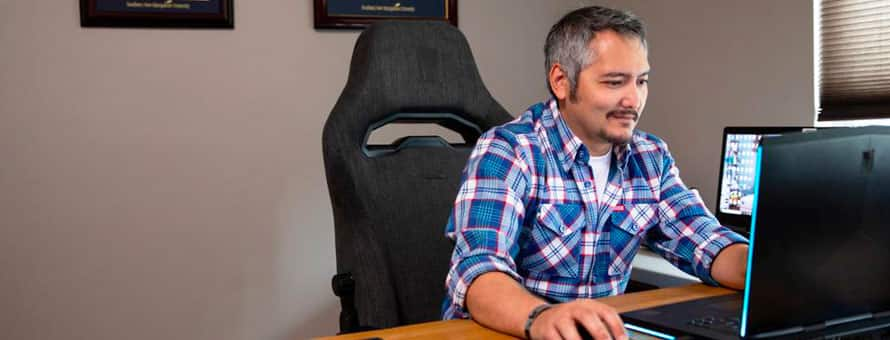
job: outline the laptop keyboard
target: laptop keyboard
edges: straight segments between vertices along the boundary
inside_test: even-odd
[[[739,330],[739,317],[729,317],[706,316],[701,318],[694,319],[688,322],[692,326],[713,330],[718,332],[730,334],[736,334]]]

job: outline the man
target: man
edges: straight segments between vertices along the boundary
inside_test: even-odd
[[[748,241],[721,225],[705,208],[700,198],[684,186],[665,143],[653,135],[634,130],[647,99],[649,71],[645,33],[641,21],[631,14],[602,7],[588,7],[568,13],[550,30],[545,47],[548,85],[553,98],[533,106],[515,120],[484,133],[470,157],[446,232],[456,242],[446,283],[449,290],[442,309],[444,319],[471,317],[482,325],[516,336],[549,339],[579,339],[578,327],[582,327],[597,339],[626,338],[622,322],[614,309],[592,299],[623,293],[629,279],[630,264],[642,241],[679,268],[710,284],[743,289]]]

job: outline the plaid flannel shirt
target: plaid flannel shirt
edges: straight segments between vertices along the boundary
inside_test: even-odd
[[[614,146],[612,164],[602,203],[598,201],[592,171],[588,164],[589,154],[580,139],[573,134],[560,114],[554,99],[533,106],[513,121],[488,131],[480,137],[464,171],[462,183],[446,228],[446,236],[456,242],[446,280],[447,292],[443,307],[443,319],[469,318],[465,303],[467,288],[476,277],[489,271],[500,271],[511,276],[531,292],[556,303],[581,298],[595,298],[623,293],[630,277],[631,263],[642,242],[680,269],[712,285],[717,284],[710,274],[710,266],[716,255],[728,245],[748,241],[743,237],[720,225],[698,196],[684,185],[665,143],[656,136],[635,130],[630,144]]]

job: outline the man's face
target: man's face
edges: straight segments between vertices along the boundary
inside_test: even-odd
[[[633,131],[644,108],[648,93],[648,76],[650,68],[646,49],[638,38],[623,36],[611,30],[597,32],[596,37],[590,43],[591,50],[596,52],[592,63],[581,71],[577,80],[577,89],[575,98],[569,98],[569,91],[554,90],[560,105],[560,109],[573,133],[579,137],[589,148],[606,147],[611,144],[625,144],[631,140]]]

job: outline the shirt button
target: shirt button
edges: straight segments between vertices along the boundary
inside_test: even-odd
[[[592,185],[590,181],[586,181],[585,183],[585,187],[588,188],[590,188]]]

